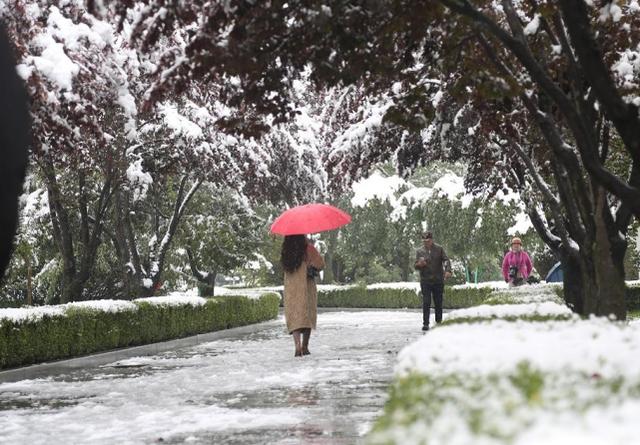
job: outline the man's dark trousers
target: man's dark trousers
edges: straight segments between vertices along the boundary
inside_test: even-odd
[[[429,318],[432,295],[435,308],[435,318],[437,323],[442,322],[443,306],[443,299],[444,283],[430,283],[422,280],[420,283],[423,300],[423,326],[429,326]]]

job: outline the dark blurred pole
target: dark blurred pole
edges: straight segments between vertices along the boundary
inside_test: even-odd
[[[22,80],[16,73],[16,62],[4,26],[0,23],[0,280],[3,276],[11,256],[17,226],[18,212],[18,198],[21,193],[28,159],[29,132],[30,124],[26,91]]]

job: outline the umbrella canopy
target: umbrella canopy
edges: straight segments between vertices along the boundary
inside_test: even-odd
[[[351,221],[351,217],[345,212],[333,206],[324,204],[308,204],[292,208],[284,212],[275,220],[271,226],[271,233],[286,235],[309,234],[335,229],[347,224]]]

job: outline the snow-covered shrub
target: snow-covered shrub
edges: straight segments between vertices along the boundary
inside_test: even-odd
[[[369,307],[370,302],[367,297],[367,291],[366,287],[359,285],[349,285],[345,286],[323,286],[318,289],[318,307]]]
[[[323,307],[348,307],[371,308],[422,308],[422,300],[419,283],[415,282],[407,283],[382,283],[365,286],[360,285],[346,286],[319,286],[318,291],[318,306]],[[477,287],[455,287],[445,286],[443,308],[461,308],[481,304],[491,292],[491,288]]]
[[[195,297],[155,297],[133,301],[109,300],[78,302],[64,305],[17,309],[0,309],[0,369],[77,356],[117,348],[150,343],[265,321],[277,317],[280,295],[267,293],[258,298],[235,296],[207,299]]]
[[[464,308],[484,303],[486,299],[491,293],[493,289],[486,287],[455,287],[457,286],[449,287],[445,287],[443,306],[451,309]]]
[[[566,305],[551,301],[543,301],[543,302],[519,304],[490,305],[486,304],[458,310],[449,313],[443,323],[443,325],[459,323],[473,323],[498,319],[513,321],[517,320],[536,321],[568,320],[578,316],[572,312]]]
[[[556,292],[558,285],[537,285],[511,289],[485,289],[492,293],[485,304],[447,313],[443,323],[400,352],[396,375],[384,414],[378,419],[366,443],[415,445],[427,443],[520,444],[542,443],[550,440],[554,443],[575,443],[589,441],[596,443],[621,444],[636,440],[634,408],[640,403],[640,375],[633,363],[635,351],[640,350],[640,326],[636,323],[613,322],[605,317],[584,319],[565,306]],[[628,298],[640,298],[640,287],[632,282],[627,285]]]
[[[627,283],[626,294],[626,303],[628,311],[636,311],[640,310],[640,281],[635,281],[637,282]]]

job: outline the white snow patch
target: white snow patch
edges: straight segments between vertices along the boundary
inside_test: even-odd
[[[524,29],[524,34],[527,35],[532,35],[537,33],[540,23],[540,14],[536,13],[533,18],[526,26]]]
[[[202,137],[203,133],[202,129],[198,125],[179,113],[176,107],[171,105],[163,105],[160,107],[160,111],[164,116],[165,124],[170,128],[178,133],[194,139],[197,138]]]
[[[146,298],[136,299],[133,301],[147,303],[154,305],[163,306],[183,306],[187,305],[194,306],[200,306],[205,304],[207,300],[203,298],[195,296],[175,294],[166,296],[150,297]]]
[[[637,355],[640,351],[640,326],[614,323],[605,318],[594,318],[589,320],[546,322],[512,322],[497,320],[479,323],[444,326],[435,329],[422,339],[401,351],[396,371],[401,375],[414,370],[427,375],[445,375],[453,373],[469,373],[483,375],[498,373],[513,372],[518,364],[525,361],[537,369],[561,373],[569,371],[591,375],[596,373],[608,379],[623,376],[635,379],[640,378],[640,368],[635,365]]]
[[[153,183],[153,179],[149,173],[144,171],[142,164],[142,159],[137,159],[128,166],[126,173],[127,178],[133,189],[133,200],[137,201],[145,198],[150,185]]]
[[[377,199],[383,202],[388,200],[394,207],[398,200],[396,199],[395,194],[398,190],[408,184],[403,179],[395,175],[387,177],[378,172],[374,172],[370,177],[361,180],[353,184],[352,188],[354,195],[351,202],[354,207],[366,207],[370,200]]]
[[[443,196],[451,200],[460,200],[463,208],[467,208],[473,200],[473,196],[471,194],[467,194],[464,185],[464,181],[462,177],[452,173],[447,173],[436,181],[433,187],[434,194]]]
[[[493,305],[481,305],[463,309],[456,310],[446,314],[445,319],[450,320],[465,318],[498,318],[511,317],[534,316],[571,316],[572,312],[568,307],[554,302],[545,301],[539,303],[517,304]]]
[[[534,227],[528,215],[524,212],[520,212],[515,215],[516,220],[513,226],[510,227],[507,231],[507,235],[513,236],[519,234],[524,234],[528,232],[528,231]]]
[[[62,44],[54,41],[51,36],[44,36],[40,39],[40,43],[44,48],[40,56],[34,56],[32,60],[36,68],[59,89],[68,91],[72,90],[73,84],[73,78],[79,73],[80,69],[67,55]]]

